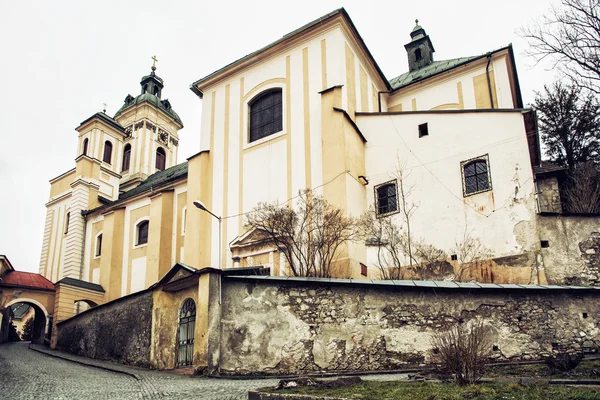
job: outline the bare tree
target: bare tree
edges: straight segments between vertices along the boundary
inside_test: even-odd
[[[569,172],[563,189],[562,196],[564,200],[564,210],[569,213],[596,214],[600,213],[600,176],[599,165],[590,162],[579,165]]]
[[[600,94],[600,0],[561,0],[561,8],[552,7],[547,15],[543,16],[541,20],[534,23],[529,27],[520,30],[520,35],[529,41],[530,47],[529,54],[535,58],[538,62],[548,58],[554,61],[553,67],[557,68],[581,87]]]
[[[405,244],[406,242],[406,254],[408,257],[409,264],[411,269],[413,268],[413,262],[416,261],[413,255],[411,231],[411,219],[418,206],[414,201],[408,201],[411,196],[415,185],[408,184],[408,179],[410,175],[410,171],[406,171],[405,164],[398,159],[396,169],[394,175],[398,182],[399,192],[399,207],[403,220],[404,225],[406,228]]]
[[[300,191],[296,208],[290,207],[276,203],[259,203],[246,217],[247,226],[262,231],[268,241],[272,242],[284,255],[292,274],[296,276],[323,277],[331,277],[333,267],[339,255],[342,245],[359,239],[359,232],[356,219],[344,216],[343,211],[331,205],[321,196],[314,195],[309,191]]]
[[[468,226],[465,225],[463,236],[460,241],[456,240],[451,252],[457,255],[456,256],[458,265],[458,270],[455,274],[455,281],[462,281],[467,277],[466,273],[475,262],[492,257],[492,251],[481,243],[480,239],[472,236],[470,231],[468,230]]]

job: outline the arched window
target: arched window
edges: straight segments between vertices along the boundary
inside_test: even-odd
[[[101,255],[102,247],[102,233],[100,233],[96,238],[96,243],[95,256],[97,257]]]
[[[415,57],[416,61],[420,61],[422,58],[422,50],[419,48],[415,50]]]
[[[129,168],[130,164],[131,150],[131,146],[130,144],[126,144],[124,148],[122,164],[122,171],[127,171]]]
[[[465,196],[489,190],[491,189],[491,183],[489,175],[489,171],[487,157],[470,161],[462,162],[463,183],[463,191]]]
[[[156,151],[156,158],[155,165],[156,169],[160,170],[164,170],[165,168],[166,160],[166,156],[165,152],[163,148],[159,147]]]
[[[150,221],[146,220],[141,222],[137,225],[137,238],[136,245],[146,244],[148,241],[148,236],[149,222]]]
[[[282,91],[280,88],[267,91],[256,97],[249,105],[249,142],[253,142],[283,130],[282,117]]]
[[[88,138],[85,138],[83,142],[83,149],[82,153],[83,155],[87,155],[88,145]]]
[[[105,141],[104,148],[103,157],[103,161],[109,164],[111,164],[112,156],[112,143],[109,141]]]

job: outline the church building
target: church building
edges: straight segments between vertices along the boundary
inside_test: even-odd
[[[412,222],[413,235],[448,252],[467,232],[492,251],[489,263],[472,279],[504,283],[547,283],[541,251],[533,167],[539,164],[539,148],[533,112],[523,107],[513,51],[510,45],[480,55],[436,61],[433,40],[417,22],[405,47],[408,71],[391,79],[385,77],[344,8],[338,9],[190,84],[192,92],[202,100],[200,142],[200,152],[181,162],[177,160],[181,120],[163,93],[166,85],[153,66],[150,74],[141,78],[138,95],[127,95],[121,108],[112,117],[101,111],[86,119],[76,128],[78,145],[74,168],[51,180],[39,272],[58,286],[54,320],[63,320],[88,306],[73,303],[100,304],[150,288],[178,264],[194,269],[268,266],[270,275],[288,275],[285,259],[274,245],[256,243],[257,232],[246,231],[244,216],[260,202],[293,203],[300,190],[311,189],[348,215],[358,217],[372,206],[380,218],[396,218],[401,223],[397,170],[399,162],[410,171],[411,201],[417,205]],[[345,279],[378,279],[377,246],[363,242],[345,244],[338,255]],[[80,294],[67,294],[66,287]]]

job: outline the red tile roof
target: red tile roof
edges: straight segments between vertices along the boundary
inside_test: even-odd
[[[3,276],[1,282],[0,280],[0,285],[6,285],[19,286],[38,289],[55,291],[54,285],[47,279],[41,275],[37,273],[31,273],[19,271],[10,271]]]

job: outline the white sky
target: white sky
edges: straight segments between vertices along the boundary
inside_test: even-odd
[[[65,0],[43,1],[21,0],[0,0],[0,135],[2,146],[0,161],[0,254],[6,254],[17,270],[38,272],[45,215],[45,204],[49,196],[49,180],[74,167],[77,142],[76,126],[108,103],[107,114],[112,116],[121,106],[127,94],[138,95],[140,78],[150,72],[151,56],[156,55],[159,59],[157,73],[164,81],[163,99],[168,98],[186,127],[180,132],[179,163],[199,150],[201,102],[188,88],[192,82],[341,6],[345,8],[388,80],[408,70],[404,47],[417,17],[436,48],[435,60],[482,54],[513,42],[524,103],[533,102],[533,91],[554,80],[554,74],[524,55],[527,44],[515,32],[546,12],[551,4],[548,0],[518,0],[488,1],[475,0],[383,1],[244,1],[111,0],[97,1]]]

